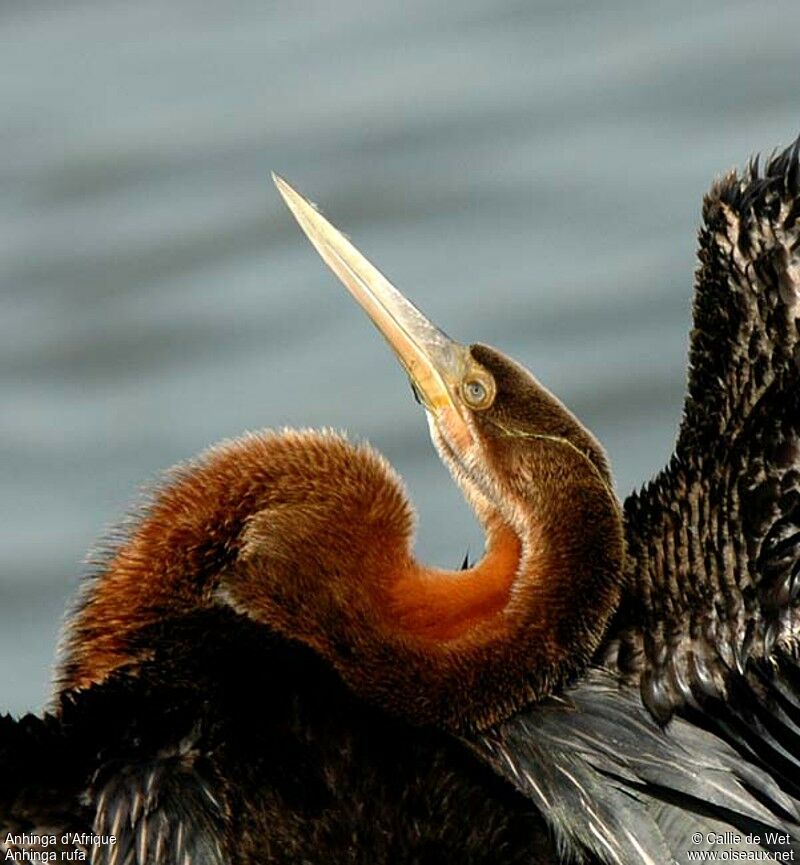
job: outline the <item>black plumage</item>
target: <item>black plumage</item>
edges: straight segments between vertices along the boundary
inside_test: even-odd
[[[487,724],[464,724],[457,733],[430,723],[419,727],[350,688],[323,653],[221,604],[210,589],[206,608],[169,607],[131,632],[123,648],[136,663],[117,665],[92,686],[66,687],[45,718],[0,719],[0,850],[36,847],[30,835],[65,835],[63,850],[90,851],[95,863],[278,862],[540,863],[572,859],[621,865],[685,862],[691,849],[757,855],[768,850],[777,862],[800,854],[800,668],[797,644],[800,561],[800,140],[760,168],[756,159],[741,177],[732,172],[714,185],[704,202],[691,341],[688,396],[674,456],[663,472],[624,503],[625,560],[619,576],[619,598],[590,664],[576,664],[555,687]],[[243,548],[218,538],[185,557],[210,571],[232,569]],[[339,634],[334,651],[352,656],[359,649]],[[116,835],[116,844],[90,843],[85,834]],[[596,472],[603,474],[602,458],[587,452]],[[334,633],[336,612],[325,612]]]
[[[756,160],[742,179],[732,173],[716,184],[705,199],[690,359],[689,391],[676,449],[667,470],[625,503],[629,579],[633,587],[617,616],[605,662],[640,684],[643,702],[658,719],[665,722],[676,709],[702,719],[743,749],[755,725],[758,749],[770,770],[787,776],[796,794],[797,746],[797,597],[800,586],[800,345],[798,338],[800,283],[797,222],[798,143],[769,161],[761,175]]]
[[[229,611],[213,611],[168,624],[171,635],[163,654],[131,675],[112,676],[104,685],[62,698],[59,717],[4,719],[0,731],[0,809],[1,843],[8,833],[115,835],[116,844],[94,844],[95,861],[113,863],[296,863],[300,862],[355,863],[520,863],[552,861],[552,845],[545,822],[529,803],[450,736],[434,729],[419,730],[363,704],[311,650],[273,635]]]

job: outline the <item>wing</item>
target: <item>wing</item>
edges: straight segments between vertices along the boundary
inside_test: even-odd
[[[92,817],[91,862],[96,865],[186,865],[193,862],[220,865],[228,860],[224,854],[226,822],[230,815],[209,755],[207,718],[190,691],[186,692],[179,686],[163,688],[149,679],[145,669],[137,678],[122,673],[91,689],[62,696],[60,718],[72,741],[84,750],[89,770],[82,797]]]
[[[52,717],[39,718],[29,715],[17,720],[5,715],[0,718],[0,854],[4,860],[20,853],[23,857],[54,852],[59,860],[66,858],[65,854],[78,852],[86,855],[87,847],[76,839],[91,829],[91,815],[81,802],[82,779],[75,751],[64,747],[65,739],[58,721]]]
[[[159,701],[158,692],[143,700],[133,684],[124,677],[61,699],[59,716],[0,717],[0,852],[4,858],[39,856],[55,852],[57,861],[90,860],[95,865],[186,865],[193,862],[224,865],[225,829],[230,815],[204,744],[202,714],[181,705],[179,698]]]
[[[224,809],[211,784],[197,769],[192,739],[187,737],[178,747],[149,760],[105,766],[100,774],[108,779],[98,782],[90,795],[95,808],[94,833],[96,838],[93,865],[114,865],[119,862],[141,865],[189,865],[193,863],[225,865],[227,858],[223,853]]]
[[[765,767],[797,796],[800,765],[800,671],[796,663],[800,625],[797,606],[800,575],[800,189],[799,141],[767,163],[762,172],[755,160],[741,178],[732,172],[714,185],[704,203],[691,339],[688,395],[675,453],[665,471],[625,503],[629,586],[601,661],[639,686],[645,706],[664,723],[676,709],[725,736],[747,758]]]
[[[734,749],[714,734],[676,716],[665,731],[645,710],[636,688],[621,686],[614,674],[594,669],[578,685],[482,733],[471,736],[468,743],[487,763],[529,797],[548,818],[567,861],[583,861],[587,854],[601,862],[622,865],[663,865],[690,860],[691,852],[714,851],[753,861],[789,861],[800,853],[797,801],[785,793],[766,771],[741,759]],[[768,850],[776,859],[765,858]]]

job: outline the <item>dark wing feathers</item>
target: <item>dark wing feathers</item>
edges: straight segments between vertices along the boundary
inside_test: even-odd
[[[799,627],[797,608],[800,579],[800,201],[798,141],[759,171],[757,160],[741,178],[732,172],[715,184],[705,201],[695,296],[688,394],[675,454],[667,468],[650,484],[625,502],[630,591],[615,622],[602,662],[640,682],[644,701],[656,717],[666,721],[677,707],[703,708],[717,699],[727,703],[734,681],[745,682],[763,711],[770,712],[780,699],[780,681],[764,687],[753,664],[775,662],[776,655],[796,656]],[[775,734],[783,741],[794,737],[793,724]]]
[[[170,707],[142,699],[149,712],[137,713],[140,703],[125,685],[98,687],[62,700],[60,717],[0,717],[0,854],[21,852],[29,858],[35,853],[55,851],[59,861],[67,861],[64,855],[78,851],[95,865],[223,865],[227,860],[223,853],[226,820],[229,815],[213,781],[214,776],[198,746],[200,721],[187,728],[180,706]],[[114,843],[96,837],[115,835]]]
[[[117,841],[96,851],[93,865],[121,865],[125,863],[138,863],[150,865],[189,865],[195,863],[222,865],[227,861],[222,848],[224,808],[211,784],[204,780],[193,764],[192,742],[186,740],[172,753],[147,761],[104,767],[103,773],[109,779],[97,787],[93,797],[96,813],[94,829],[96,835],[114,835]]]
[[[67,739],[57,719],[47,715],[43,718],[27,715],[17,720],[6,715],[0,717],[0,854],[0,858],[16,853],[28,856],[54,851],[60,861],[63,854],[77,852],[87,854],[86,846],[74,838],[90,832],[92,820],[90,810],[80,801],[83,781],[80,765],[84,755],[79,748],[66,748]]]
[[[787,375],[796,382],[798,289],[800,278],[798,252],[800,193],[798,183],[799,138],[791,147],[769,161],[762,175],[755,160],[742,178],[732,171],[714,185],[704,201],[694,308],[694,325],[691,337],[688,392],[677,448],[678,456],[696,449],[707,452],[710,444],[730,442],[746,431],[749,417],[757,403],[775,384],[786,393]]]
[[[473,738],[469,744],[497,771],[533,800],[550,821],[564,850],[580,855],[587,852],[604,862],[631,865],[650,865],[684,861],[689,849],[712,849],[715,845],[707,840],[708,833],[760,834],[762,849],[769,849],[766,832],[789,833],[790,842],[774,849],[800,851],[800,810],[797,803],[762,769],[741,759],[739,753],[715,735],[677,716],[664,730],[643,707],[637,689],[623,686],[607,671],[593,670],[581,683],[564,694]],[[702,846],[690,841],[693,831],[703,835]],[[731,850],[730,842],[719,847]]]

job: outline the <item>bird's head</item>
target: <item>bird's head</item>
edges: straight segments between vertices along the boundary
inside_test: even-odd
[[[433,442],[486,532],[486,552],[475,566],[454,572],[424,566],[412,556],[414,516],[398,476],[376,452],[331,434],[287,433],[246,438],[212,451],[163,490],[127,546],[122,547],[71,627],[73,668],[67,687],[97,681],[97,652],[85,652],[85,642],[104,646],[106,668],[115,666],[114,649],[121,642],[104,632],[104,603],[127,585],[132,607],[163,593],[130,588],[136,569],[176,576],[170,593],[187,604],[223,604],[321,653],[357,693],[415,722],[439,724],[456,730],[483,726],[550,692],[588,665],[620,596],[624,541],[620,512],[603,449],[585,427],[526,370],[494,348],[457,343],[436,327],[287,183],[276,178],[279,190],[310,240],[389,342],[425,410]]]
[[[431,436],[439,454],[481,516],[483,508],[510,510],[520,497],[527,499],[540,476],[578,461],[582,471],[602,484],[615,511],[619,511],[603,447],[578,419],[524,367],[489,346],[459,344],[434,325],[381,274],[355,247],[306,200],[276,175],[275,184],[310,241],[384,336],[407,373],[417,399],[426,410]]]

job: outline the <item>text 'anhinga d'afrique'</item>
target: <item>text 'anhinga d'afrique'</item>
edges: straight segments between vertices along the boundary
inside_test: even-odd
[[[581,423],[526,370],[493,348],[457,344],[429,322],[332,226],[282,179],[275,182],[303,230],[389,342],[425,408],[434,444],[485,529],[486,551],[477,565],[453,572],[426,567],[412,556],[413,512],[397,475],[374,450],[325,431],[264,432],[219,445],[169,474],[131,529],[87,582],[66,630],[54,705],[44,717],[0,718],[0,850],[90,854],[94,863],[526,863],[568,861],[645,865],[689,861],[689,850],[792,862],[800,834],[800,670],[797,659],[797,599],[800,583],[800,170],[797,144],[765,165],[722,178],[705,198],[686,408],[674,456],[659,477],[619,506],[603,449]]]

